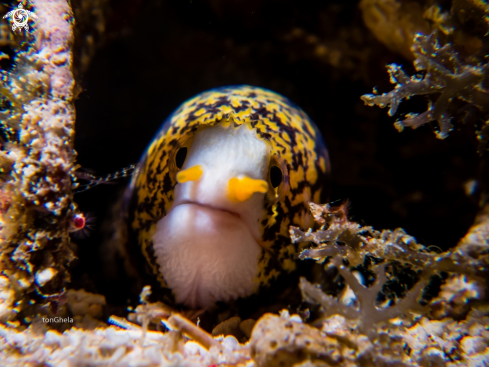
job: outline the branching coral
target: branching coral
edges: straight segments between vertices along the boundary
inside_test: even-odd
[[[435,24],[438,29],[429,35],[417,34],[414,39],[412,48],[415,58],[414,65],[418,74],[410,77],[405,73],[399,65],[393,64],[387,66],[391,82],[397,86],[391,92],[379,95],[374,90],[374,94],[366,94],[361,97],[366,104],[371,106],[376,105],[383,107],[390,106],[388,113],[391,117],[395,114],[401,101],[416,95],[434,95],[434,104],[431,99],[427,110],[421,114],[411,113],[407,114],[405,120],[399,120],[394,124],[400,132],[405,127],[415,128],[432,121],[437,121],[439,126],[438,138],[445,139],[452,128],[451,121],[459,108],[455,104],[457,100],[465,102],[464,111],[477,110],[484,121],[488,121],[489,101],[489,92],[485,82],[489,75],[489,65],[483,55],[485,47],[480,45],[487,44],[487,29],[478,37],[466,34],[458,29],[463,29],[463,24],[454,27],[455,23],[463,23],[459,18],[471,18],[464,21],[475,29],[472,24],[487,24],[486,15],[489,11],[489,5],[481,1],[465,2],[461,0],[454,0],[452,7],[452,16],[440,12],[438,8],[431,8],[426,14]],[[487,129],[480,129],[479,138],[482,144],[487,141]]]
[[[342,257],[337,255],[334,259],[334,263],[337,267],[340,275],[344,278],[346,282],[353,291],[360,305],[358,310],[348,305],[346,305],[334,298],[325,294],[318,288],[309,283],[305,278],[301,278],[300,286],[305,301],[311,303],[320,303],[322,309],[323,317],[327,317],[338,314],[344,316],[345,318],[359,321],[359,331],[366,335],[371,335],[375,338],[375,325],[379,324],[402,315],[411,310],[423,313],[427,311],[426,307],[422,307],[417,301],[418,296],[426,285],[427,281],[418,282],[414,288],[408,292],[407,296],[393,306],[379,309],[376,305],[377,298],[387,280],[385,273],[385,264],[378,267],[375,272],[377,276],[375,283],[368,288],[364,287],[350,271],[348,271],[342,263]]]
[[[323,262],[328,258],[332,258],[332,263],[356,296],[358,306],[345,304],[333,297],[326,294],[303,278],[300,284],[304,300],[314,304],[320,304],[324,319],[337,314],[351,320],[355,320],[359,331],[374,340],[377,336],[377,329],[379,325],[389,320],[401,317],[409,311],[414,311],[419,314],[427,314],[432,308],[419,304],[418,299],[432,276],[441,272],[450,272],[458,275],[465,274],[471,277],[475,291],[470,294],[474,298],[480,298],[482,286],[489,272],[489,249],[487,242],[475,241],[477,244],[468,245],[465,240],[452,252],[437,254],[428,252],[410,236],[400,229],[392,231],[385,230],[381,232],[374,230],[370,227],[363,227],[347,219],[347,206],[333,207],[329,205],[319,205],[310,203],[311,213],[322,229],[315,232],[311,229],[305,233],[295,227],[291,227],[290,232],[294,242],[312,241],[319,246],[302,251],[300,258],[311,258]],[[381,307],[377,304],[379,295],[383,290],[387,281],[386,268],[387,264],[393,261],[404,264],[418,270],[419,281],[390,307]],[[364,263],[367,257],[372,257],[384,262],[374,267],[375,281],[368,287],[363,286],[344,264],[343,259],[348,260],[350,266],[356,266]]]
[[[367,94],[361,97],[364,102],[370,106],[377,105],[381,107],[390,106],[388,114],[392,117],[396,112],[401,101],[415,95],[440,94],[435,103],[430,105],[427,111],[420,114],[409,113],[406,119],[394,123],[400,132],[405,127],[416,128],[426,123],[437,120],[439,126],[438,137],[442,139],[447,137],[449,132],[452,128],[451,119],[452,117],[449,108],[453,100],[458,98],[486,112],[489,105],[489,92],[484,89],[483,82],[489,75],[489,65],[468,65],[461,62],[456,51],[451,44],[440,45],[438,38],[438,32],[435,32],[428,36],[417,34],[414,41],[413,50],[416,57],[415,67],[418,72],[424,72],[425,76],[418,76],[408,77],[399,65],[394,64],[388,65],[388,70],[392,83],[396,85],[395,89],[388,93],[380,95],[374,94]]]
[[[296,243],[310,241],[319,245],[318,247],[305,250],[298,256],[302,259],[311,258],[319,260],[329,256],[341,255],[346,257],[352,266],[356,266],[362,264],[366,255],[388,260],[393,260],[421,268],[426,276],[434,271],[452,272],[480,277],[484,277],[489,272],[489,256],[475,254],[485,254],[487,250],[480,241],[470,244],[465,240],[453,251],[440,254],[427,252],[422,245],[418,244],[414,238],[408,235],[400,228],[393,230],[376,231],[371,227],[366,227],[346,219],[343,207],[339,209],[333,208],[328,204],[322,205],[310,203],[311,212],[317,223],[322,225],[321,229],[315,232],[311,229],[305,232],[295,226],[290,228],[291,239]]]
[[[2,282],[3,292],[14,292],[17,308],[10,308],[11,313],[0,315],[4,321],[14,317],[15,313],[33,304],[53,306],[51,310],[56,311],[57,301],[64,299],[63,292],[69,277],[67,266],[74,257],[70,244],[69,234],[74,216],[77,212],[72,195],[72,188],[75,153],[73,149],[74,125],[75,117],[73,101],[74,82],[72,72],[73,19],[71,9],[65,0],[48,1],[42,0],[33,0],[32,5],[37,17],[33,35],[26,34],[25,48],[16,54],[14,70],[2,73],[2,85],[0,89],[4,109],[0,114],[4,139],[0,153],[1,184],[0,251],[0,269],[6,282]]]

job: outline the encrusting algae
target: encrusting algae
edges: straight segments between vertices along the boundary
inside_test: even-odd
[[[73,146],[74,122],[72,61],[73,19],[68,2],[61,0],[33,0],[32,6],[38,17],[33,35],[17,54],[14,69],[2,73],[2,123],[5,136],[0,153],[1,180],[0,193],[0,366],[78,366],[82,365],[123,366],[412,366],[482,367],[489,365],[489,309],[487,304],[489,271],[489,205],[484,206],[472,227],[454,249],[439,253],[431,252],[401,229],[379,231],[352,221],[348,214],[348,202],[338,205],[309,203],[314,228],[290,227],[291,244],[303,248],[296,261],[315,260],[329,279],[318,286],[302,277],[299,284],[304,303],[295,315],[285,309],[279,315],[268,313],[256,320],[229,319],[216,327],[211,335],[176,310],[160,302],[149,302],[150,287],[143,288],[140,305],[127,318],[111,316],[106,324],[102,319],[106,301],[104,296],[69,289],[68,266],[74,257],[69,233],[82,225],[73,221],[81,216],[71,194],[78,184]],[[396,104],[402,93],[415,94],[421,84],[435,83],[442,97],[447,93],[486,113],[474,97],[486,95],[479,80],[461,83],[462,78],[486,73],[486,65],[473,64],[444,75],[439,67],[428,66],[423,80],[405,79],[399,68],[390,68],[399,85],[391,94],[363,97],[373,104]],[[453,101],[447,100],[445,104],[437,102],[422,118],[441,114],[439,136],[445,137],[451,127],[443,111]],[[417,36],[414,42],[415,55],[418,59],[434,41],[438,33],[428,36]],[[179,177],[183,181],[199,176],[198,168]],[[429,53],[432,58],[440,57],[440,50],[452,53],[450,46]],[[49,322],[56,317],[70,320],[63,323]],[[239,329],[243,340],[230,335]],[[455,84],[463,87],[461,92],[452,88]],[[433,59],[423,58],[430,66]]]
[[[5,301],[0,319],[4,322],[32,314],[55,314],[70,278],[67,267],[74,258],[70,244],[69,232],[77,210],[72,197],[73,173],[75,169],[75,154],[73,146],[75,114],[74,109],[72,65],[73,21],[70,6],[64,1],[32,1],[38,18],[32,35],[16,55],[14,68],[10,71],[3,71],[1,92],[3,109],[1,113],[2,126],[5,136],[0,153],[1,183],[0,191],[1,202],[0,255],[2,271],[1,292]]]

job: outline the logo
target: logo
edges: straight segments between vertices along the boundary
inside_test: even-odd
[[[12,31],[16,31],[18,29],[23,29],[23,27],[26,31],[30,31],[29,30],[28,22],[30,17],[37,20],[37,16],[32,12],[28,10],[24,9],[22,3],[19,3],[18,8],[15,9],[9,12],[3,17],[4,19],[11,18],[12,26]]]

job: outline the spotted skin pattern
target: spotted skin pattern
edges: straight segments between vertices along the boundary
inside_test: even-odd
[[[303,111],[284,97],[266,89],[243,85],[219,88],[202,93],[182,104],[166,121],[144,155],[125,195],[125,219],[128,239],[126,249],[135,267],[145,264],[148,271],[165,288],[164,274],[160,272],[153,249],[152,239],[158,221],[166,215],[172,205],[178,169],[175,163],[176,152],[182,147],[189,147],[196,132],[202,129],[220,124],[238,126],[244,124],[254,129],[258,137],[266,142],[270,150],[270,166],[277,165],[282,169],[283,177],[281,185],[275,189],[271,188],[265,198],[260,223],[262,252],[259,261],[259,270],[256,276],[257,287],[267,285],[285,271],[293,271],[296,266],[294,259],[297,249],[291,242],[288,231],[290,225],[305,227],[312,225],[307,206],[309,200],[318,203],[326,201],[329,175],[329,157],[321,136],[315,125]]]

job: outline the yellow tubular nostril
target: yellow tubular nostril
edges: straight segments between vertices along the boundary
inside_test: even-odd
[[[196,165],[194,166],[179,172],[176,177],[178,183],[184,183],[190,181],[195,181],[199,179],[202,175],[203,174],[203,170],[201,165]]]
[[[264,193],[268,192],[268,184],[266,181],[258,179],[253,179],[246,176],[240,178],[235,177],[230,179],[228,183],[228,198],[233,202],[244,201],[249,199],[255,192]]]

